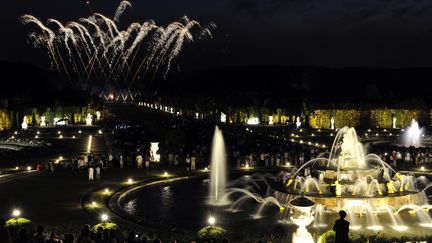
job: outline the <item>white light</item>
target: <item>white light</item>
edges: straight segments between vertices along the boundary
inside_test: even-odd
[[[208,171],[208,167],[205,167],[204,170],[206,173]]]
[[[99,129],[98,134],[102,134],[102,130],[100,130]]]
[[[36,139],[40,137],[38,136],[37,134],[35,137]]]
[[[60,135],[59,138],[62,139],[63,137],[63,135]]]
[[[330,136],[334,136],[333,133],[330,133]]]
[[[259,119],[256,117],[251,117],[253,118],[249,118],[247,121],[247,124],[250,125],[258,125],[259,123]]]
[[[360,225],[351,225],[350,224],[349,229],[356,231],[361,229],[363,227]]]
[[[222,123],[226,123],[226,114],[222,113],[221,112],[220,120]]]
[[[214,225],[216,222],[216,221],[215,217],[211,216],[208,218],[208,222],[210,225]]]
[[[321,146],[324,148],[327,146],[323,145]]]
[[[104,222],[108,220],[109,218],[107,214],[102,214],[101,216],[101,220]]]
[[[80,134],[83,132],[80,130],[77,132]]]
[[[14,168],[17,170],[19,170],[19,167],[17,166]]]
[[[421,170],[423,170],[424,172],[425,168],[424,166],[423,166],[421,166]]]
[[[77,137],[74,135],[71,137],[74,139]]]
[[[249,168],[249,164],[246,164],[245,167],[247,170]]]
[[[92,143],[92,136],[90,135],[88,139],[87,150],[89,153],[91,151]]]
[[[158,153],[159,149],[159,142],[150,142],[150,161],[155,162],[160,162],[160,153]]]
[[[19,133],[16,131],[13,133],[16,135]]]
[[[375,231],[378,231],[383,229],[383,227],[379,225],[371,225],[373,226],[368,226],[367,229]]]
[[[59,156],[59,160],[63,160],[63,157],[61,156]]]
[[[399,231],[405,231],[409,228],[405,225],[394,225],[392,226],[391,226],[394,230]]]
[[[27,169],[29,171],[33,168],[30,166],[28,166]]]
[[[368,129],[368,132],[371,132],[371,129]]]
[[[37,134],[40,134],[39,130],[38,132],[37,130]]]
[[[288,166],[291,166],[289,161],[288,163],[287,161],[286,166],[290,167]]]
[[[61,131],[56,132],[59,134],[61,134]]]
[[[12,213],[12,216],[15,217],[15,218],[20,216],[21,215],[21,211],[17,209],[14,209]]]
[[[309,145],[313,144],[309,141],[308,144]]]
[[[300,144],[303,144],[303,140],[300,140]]]
[[[133,179],[129,178],[127,182],[129,183],[133,183]]]
[[[273,116],[269,116],[269,125],[273,125],[274,123],[274,117]]]
[[[94,201],[92,201],[92,206],[96,206],[98,204]]]
[[[168,172],[166,170],[164,173],[165,178],[166,177],[168,177]]]
[[[375,134],[377,138],[379,135],[378,133]]]
[[[108,188],[107,187],[104,191],[105,194],[109,194],[110,192]]]
[[[388,130],[384,129],[384,133],[385,132]]]
[[[314,137],[316,135],[313,133],[310,135]]]
[[[388,135],[392,136],[394,134],[391,133]]]

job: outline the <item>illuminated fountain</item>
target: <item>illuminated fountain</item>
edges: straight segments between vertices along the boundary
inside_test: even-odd
[[[293,209],[293,212],[290,218],[291,218],[292,222],[298,226],[297,230],[293,235],[292,242],[310,243],[314,243],[313,238],[311,234],[307,231],[306,226],[310,225],[314,220],[312,208],[316,205],[314,202],[306,198],[302,194],[302,196],[297,198],[290,201],[290,205]]]
[[[417,177],[413,174],[404,174],[397,172],[375,154],[366,154],[362,145],[358,140],[356,132],[354,128],[343,127],[337,134],[330,152],[322,154],[316,158],[309,161],[297,170],[293,169],[291,173],[283,172],[276,176],[256,174],[242,177],[231,183],[223,197],[227,199],[234,194],[238,195],[231,205],[230,210],[234,212],[241,210],[241,206],[247,200],[254,200],[260,204],[256,213],[251,215],[254,219],[263,217],[264,207],[272,205],[280,208],[280,223],[293,223],[300,226],[300,234],[309,223],[316,228],[327,228],[332,225],[337,214],[341,210],[347,211],[348,218],[351,222],[351,230],[359,230],[363,228],[370,231],[379,231],[387,227],[397,231],[407,230],[409,226],[402,219],[401,215],[416,212],[417,218],[416,226],[427,227],[432,227],[432,219],[428,211],[432,208],[429,204],[427,192],[432,186],[426,177]],[[315,203],[314,212],[310,212],[309,217],[304,217],[299,221],[294,219],[298,208],[291,203],[301,195]],[[258,195],[257,191],[262,189],[262,183],[266,183],[267,189],[264,195]],[[295,232],[294,237],[299,234]]]
[[[418,122],[414,119],[413,119],[410,126],[406,129],[405,130],[403,137],[404,141],[404,145],[407,147],[411,147],[412,146],[417,148],[421,146],[421,139],[423,132],[423,131],[419,126]]]
[[[226,164],[226,154],[224,141],[222,131],[216,126],[213,139],[212,148],[210,174],[210,182],[209,199],[209,203],[213,205],[223,205],[228,203],[229,201],[223,198],[226,188],[227,177]]]

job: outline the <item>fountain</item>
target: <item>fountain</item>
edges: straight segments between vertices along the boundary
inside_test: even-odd
[[[404,140],[404,144],[406,147],[410,147],[412,146],[417,148],[421,146],[421,139],[423,132],[418,123],[415,119],[413,119],[410,126],[406,129],[404,134],[403,136]]]
[[[314,221],[314,218],[312,209],[316,204],[302,195],[302,196],[297,198],[290,201],[290,205],[293,207],[293,211],[291,219],[298,227],[296,231],[293,235],[292,242],[299,243],[313,243],[314,241],[312,235],[307,231],[306,227]]]
[[[226,188],[227,175],[226,166],[226,157],[225,146],[222,132],[216,125],[215,129],[212,146],[211,162],[210,173],[210,182],[209,199],[209,203],[213,205],[225,205],[229,203],[228,199],[223,198]]]

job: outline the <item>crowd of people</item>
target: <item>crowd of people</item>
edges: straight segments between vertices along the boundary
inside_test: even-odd
[[[162,243],[163,240],[154,235],[149,236],[146,234],[140,234],[132,230],[127,230],[125,235],[114,228],[105,228],[101,226],[94,228],[87,224],[82,227],[79,233],[76,234],[72,233],[65,233],[60,235],[52,231],[48,233],[43,225],[38,225],[35,229],[27,227],[23,227],[7,226],[4,219],[0,218],[0,243],[150,243]],[[202,240],[198,239],[196,240],[186,241],[191,243],[204,242],[216,242],[214,241]],[[226,243],[231,241],[227,238],[217,239],[217,242]],[[179,241],[172,239],[163,242],[176,243]],[[257,240],[256,243],[264,243],[264,240]],[[265,243],[272,243],[270,240]]]
[[[118,121],[106,127],[112,139],[112,153],[114,164],[120,167],[128,166],[137,167],[142,167],[142,161],[146,162],[145,167],[152,165],[154,161],[150,153],[149,142],[159,141],[160,164],[171,167],[184,167],[188,170],[193,170],[198,167],[207,167],[211,153],[211,146],[213,134],[215,127],[214,123],[204,120],[197,120],[189,118],[175,118],[159,122],[157,127],[143,122]],[[244,126],[223,126],[222,129],[228,157],[228,162],[231,167],[265,167],[289,165],[300,165],[328,150],[304,145],[290,143],[270,136],[266,128],[258,127],[246,130]],[[152,131],[150,127],[157,131],[164,130],[159,133]]]

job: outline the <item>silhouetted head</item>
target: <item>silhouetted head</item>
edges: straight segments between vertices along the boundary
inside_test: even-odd
[[[44,229],[43,225],[39,225],[38,227],[37,225],[37,233],[39,234],[43,234],[44,230]]]
[[[344,219],[346,217],[347,213],[343,210],[342,210],[340,211],[339,212],[340,218]]]

